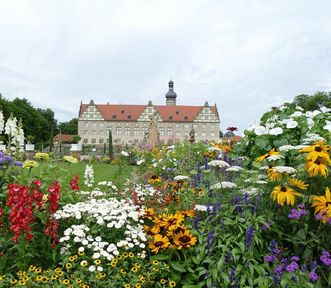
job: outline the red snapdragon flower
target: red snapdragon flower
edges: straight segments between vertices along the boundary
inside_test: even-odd
[[[13,184],[9,184],[8,199],[6,205],[11,209],[9,214],[9,220],[12,225],[8,227],[10,231],[15,234],[12,239],[15,243],[24,231],[28,241],[34,236],[30,233],[31,229],[30,224],[32,224],[34,219],[33,210],[33,205],[35,202],[39,206],[38,202],[40,197],[39,193],[43,195],[37,190],[30,194],[30,188],[22,185]]]
[[[74,179],[73,178],[70,182],[71,189],[74,190],[79,191],[80,189],[78,185],[79,178],[80,177],[76,175],[75,174]]]
[[[3,223],[1,219],[4,215],[4,213],[2,207],[0,207],[0,228],[1,228]]]
[[[48,190],[49,194],[47,202],[50,204],[49,210],[51,214],[54,214],[56,211],[58,207],[58,203],[61,196],[60,186],[58,182],[59,181],[54,180],[53,184],[50,186]]]
[[[58,236],[57,238],[58,224],[58,220],[53,216],[52,216],[48,219],[47,223],[45,227],[44,233],[52,238],[53,238],[52,243],[52,248],[54,248],[59,241]]]

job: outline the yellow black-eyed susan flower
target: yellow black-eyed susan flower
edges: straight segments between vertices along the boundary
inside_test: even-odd
[[[70,280],[68,279],[64,279],[63,281],[62,279],[62,283],[65,285],[66,285],[70,284]]]
[[[101,264],[101,260],[99,259],[97,259],[93,262],[97,265],[100,265]]]
[[[174,281],[170,281],[169,284],[170,287],[175,287],[176,286],[176,282]]]

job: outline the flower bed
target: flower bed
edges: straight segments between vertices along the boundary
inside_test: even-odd
[[[123,151],[116,161],[122,167],[118,170],[123,172],[129,164],[127,155],[134,157],[137,164],[132,178],[118,185],[115,178],[95,183],[93,166],[86,166],[85,178],[66,173],[54,180],[51,172],[45,171],[43,180],[33,179],[30,172],[14,178],[6,166],[6,183],[2,185],[0,217],[0,286],[7,287],[171,287],[331,287],[331,242],[330,147],[329,122],[331,117],[323,107],[320,111],[304,112],[298,107],[286,105],[265,115],[260,125],[245,132],[246,136],[235,147],[222,143],[183,143],[149,150]],[[36,163],[20,168],[32,172]],[[46,157],[39,157],[36,161],[51,161]],[[67,158],[73,166],[76,160]]]

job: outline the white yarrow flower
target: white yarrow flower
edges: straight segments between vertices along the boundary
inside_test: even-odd
[[[174,180],[177,181],[190,179],[190,177],[182,175],[178,175],[174,177]]]
[[[280,155],[271,155],[265,159],[267,159],[267,161],[274,161],[284,158],[284,156]]]
[[[292,174],[296,173],[297,171],[295,168],[287,166],[276,166],[272,167],[273,170],[279,173],[283,173]]]
[[[208,165],[210,166],[224,168],[224,167],[227,168],[231,166],[226,162],[222,160],[213,160],[209,162]]]
[[[236,172],[241,171],[244,169],[242,167],[234,165],[235,166],[232,166],[226,169],[226,171],[231,172],[229,171]]]

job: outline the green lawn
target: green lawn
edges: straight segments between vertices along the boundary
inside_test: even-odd
[[[84,181],[84,175],[86,163],[79,163],[73,164],[65,162],[43,162],[39,166],[32,169],[30,175],[42,179],[46,176],[55,179],[59,179],[70,176],[79,175],[79,185],[83,187]],[[122,166],[110,164],[102,163],[95,164],[91,164],[94,170],[94,174],[95,184],[101,181],[113,181],[116,185],[120,186],[128,178],[130,178],[134,168],[133,166]],[[28,173],[27,169],[24,173]]]

